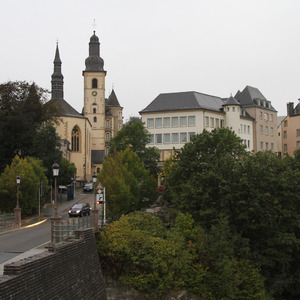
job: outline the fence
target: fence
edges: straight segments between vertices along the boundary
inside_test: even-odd
[[[15,219],[15,214],[13,213],[6,213],[4,212],[0,214],[0,229],[8,227],[14,226],[16,222]]]
[[[51,240],[55,243],[56,243],[64,239],[73,238],[75,237],[74,231],[83,228],[92,228],[93,226],[93,220],[92,216],[84,216],[86,217],[81,217],[66,219],[68,220],[58,223],[54,222],[52,226],[53,226],[52,235],[53,235]]]

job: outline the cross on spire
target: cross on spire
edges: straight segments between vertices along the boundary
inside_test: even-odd
[[[96,26],[96,22],[94,17],[93,25],[92,23],[94,30],[95,33]]]

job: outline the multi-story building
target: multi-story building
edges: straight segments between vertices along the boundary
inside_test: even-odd
[[[281,132],[282,148],[282,152],[283,154],[287,154],[291,156],[293,156],[295,150],[300,149],[300,100],[299,98],[299,103],[297,104],[295,108],[294,107],[294,103],[290,101],[287,105],[287,115],[283,120],[281,124]]]
[[[253,146],[254,142],[253,137],[254,120],[234,97],[223,99],[218,97],[196,92],[182,92],[180,93],[173,93],[161,94],[154,99],[147,107],[140,112],[142,119],[151,135],[150,140],[150,145],[155,146],[160,150],[160,160],[163,161],[172,155],[174,149],[178,149],[184,146],[185,143],[191,141],[193,135],[201,133],[205,129],[210,131],[216,128],[220,128],[227,127],[232,129],[243,141],[249,151],[253,150]]]
[[[63,85],[63,76],[61,72],[61,62],[57,45],[54,63],[54,72],[52,76],[52,92],[50,101],[57,109],[60,117],[55,129],[64,142],[66,156],[70,161],[74,163],[77,169],[77,180],[82,181],[90,181],[94,172],[98,172],[101,166],[104,157],[108,152],[108,144],[110,139],[115,136],[118,130],[122,127],[123,121],[122,112],[123,108],[121,107],[114,91],[114,89],[106,100],[105,96],[105,82],[106,72],[104,69],[104,62],[100,55],[100,45],[99,40],[94,31],[89,43],[89,55],[85,61],[86,68],[83,72],[84,82],[84,106],[81,114],[74,109],[71,105],[64,100]]]
[[[253,147],[255,152],[259,151],[268,150],[278,152],[277,145],[277,112],[271,104],[271,101],[267,100],[260,91],[256,88],[250,86],[246,86],[242,92],[238,91],[235,97],[240,103],[242,108],[255,120],[253,134],[253,139],[254,143]]]

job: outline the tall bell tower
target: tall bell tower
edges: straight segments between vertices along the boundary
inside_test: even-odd
[[[105,142],[105,80],[106,72],[103,68],[104,62],[100,55],[100,46],[99,39],[94,32],[90,39],[89,46],[89,56],[86,58],[85,63],[86,68],[83,72],[84,80],[84,116],[88,118],[92,126],[91,135],[91,140],[92,162],[95,168],[99,164],[104,156]]]

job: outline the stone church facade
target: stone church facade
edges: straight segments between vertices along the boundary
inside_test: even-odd
[[[57,44],[54,62],[54,71],[52,75],[51,86],[52,86],[50,102],[56,107],[59,115],[59,119],[55,129],[62,140],[62,147],[64,155],[70,162],[74,163],[77,169],[77,181],[91,181],[92,174],[98,173],[101,167],[103,160],[109,149],[109,142],[123,126],[123,120],[122,113],[123,109],[120,105],[114,90],[113,89],[108,98],[105,98],[105,78],[107,73],[104,69],[104,62],[100,55],[100,46],[99,39],[94,32],[89,43],[89,55],[85,61],[86,68],[82,73],[84,80],[84,104],[82,113],[77,112],[68,102],[64,100],[63,81],[64,78],[61,71],[61,61]]]

